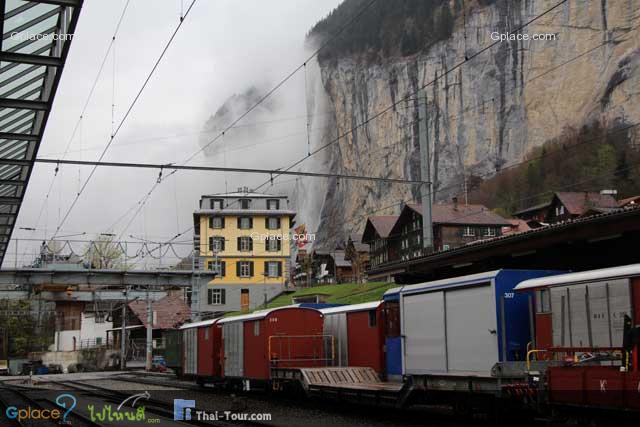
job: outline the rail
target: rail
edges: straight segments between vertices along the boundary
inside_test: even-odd
[[[299,365],[296,367],[327,366],[335,360],[335,338],[331,335],[273,335],[268,337],[268,351],[270,363],[273,367],[293,367],[293,363]]]

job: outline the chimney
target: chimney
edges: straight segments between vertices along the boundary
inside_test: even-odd
[[[458,209],[458,200],[457,196],[455,196],[452,198],[453,206],[453,210],[457,211]]]

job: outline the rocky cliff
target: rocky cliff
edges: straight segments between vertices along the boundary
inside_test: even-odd
[[[324,142],[344,134],[343,138],[326,150],[322,162],[333,172],[391,177],[420,178],[420,158],[417,117],[419,100],[415,95],[420,87],[425,87],[428,133],[432,149],[431,162],[432,180],[437,200],[443,200],[463,191],[465,177],[486,176],[520,160],[531,150],[559,136],[564,130],[599,121],[613,127],[640,122],[640,0],[570,0],[525,28],[521,33],[547,35],[548,40],[507,40],[481,51],[493,43],[492,34],[513,31],[556,4],[559,0],[483,1],[428,2],[432,7],[428,30],[439,28],[437,36],[409,37],[426,22],[409,15],[394,17],[394,25],[399,28],[398,49],[366,44],[321,54],[320,71],[323,91],[332,117],[326,124]],[[328,244],[350,232],[361,232],[368,213],[390,214],[400,201],[414,199],[418,189],[405,185],[389,185],[370,182],[336,180],[328,182],[326,191],[312,192],[310,181],[301,181],[296,193],[316,200],[298,203],[322,207],[299,215],[299,222],[309,222],[321,241]],[[333,20],[345,22],[339,8],[310,33],[310,37],[323,37],[322,30]],[[448,20],[449,30],[438,27],[438,17]],[[352,134],[348,130],[367,121]],[[388,111],[368,122],[387,107]],[[364,32],[366,22],[356,29]]]

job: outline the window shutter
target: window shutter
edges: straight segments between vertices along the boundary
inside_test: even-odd
[[[223,215],[221,218],[221,228],[225,228],[225,218]]]
[[[225,240],[227,240],[223,237],[221,238],[220,239],[220,245],[221,249],[219,250],[224,251],[225,249]]]
[[[251,216],[249,219],[249,227],[250,229],[253,228],[253,219]]]
[[[209,237],[209,251],[212,251],[213,249],[214,242],[214,238],[213,237]]]
[[[265,228],[268,229],[269,229],[269,217],[265,217]]]
[[[282,241],[278,239],[277,241],[276,239],[277,250],[279,251],[281,250],[282,242]]]
[[[249,262],[250,270],[250,277],[253,277],[254,275],[254,262],[252,261]]]
[[[281,228],[281,219],[279,218],[277,218],[277,227],[278,229]]]
[[[211,305],[212,303],[213,291],[212,289],[208,289],[208,305]]]
[[[221,289],[220,292],[220,298],[221,304],[226,304],[226,291],[225,289]]]
[[[253,251],[253,239],[250,237],[248,237],[249,245],[249,250],[252,251]]]
[[[237,228],[240,229],[241,227],[241,217],[238,217],[237,220]]]
[[[278,262],[277,265],[277,275],[278,277],[282,277],[282,262]]]
[[[209,219],[209,228],[213,228],[213,217],[212,217],[207,218]]]
[[[241,237],[237,237],[237,250],[240,251],[242,250],[241,243]]]
[[[241,272],[240,261],[237,261],[236,264],[236,275],[237,277],[241,277]]]
[[[226,263],[225,261],[221,261],[220,264],[220,276],[223,277],[226,275]]]
[[[264,261],[264,274],[267,278],[268,276],[269,270],[268,266],[269,268],[269,263],[268,261]]]

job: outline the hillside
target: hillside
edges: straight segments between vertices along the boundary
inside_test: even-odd
[[[338,134],[343,136],[313,161],[304,162],[309,169],[323,164],[324,172],[420,179],[420,159],[417,118],[419,89],[423,87],[427,105],[427,127],[431,150],[431,177],[436,200],[442,201],[463,193],[465,181],[488,177],[535,154],[541,147],[563,138],[568,131],[599,125],[610,130],[640,122],[640,33],[634,20],[640,1],[610,2],[570,1],[547,14],[543,13],[558,2],[549,0],[515,1],[399,1],[379,2],[319,55],[322,90],[311,97],[330,112],[321,141],[332,141]],[[299,221],[314,225],[317,240],[328,247],[350,232],[360,233],[370,212],[381,215],[394,213],[401,201],[412,201],[419,193],[415,186],[344,180],[328,180],[327,188],[316,192],[317,182],[301,179],[296,190],[300,200],[295,203],[314,207],[300,212]],[[352,17],[366,1],[347,0],[311,30],[309,41],[321,40]],[[526,27],[527,34],[549,34],[549,40],[517,40],[494,43],[490,34],[516,29],[539,15],[543,16]],[[638,133],[633,129],[628,132],[628,144],[638,150]],[[573,180],[567,168],[566,176],[556,182]],[[594,143],[589,148],[598,151]]]

